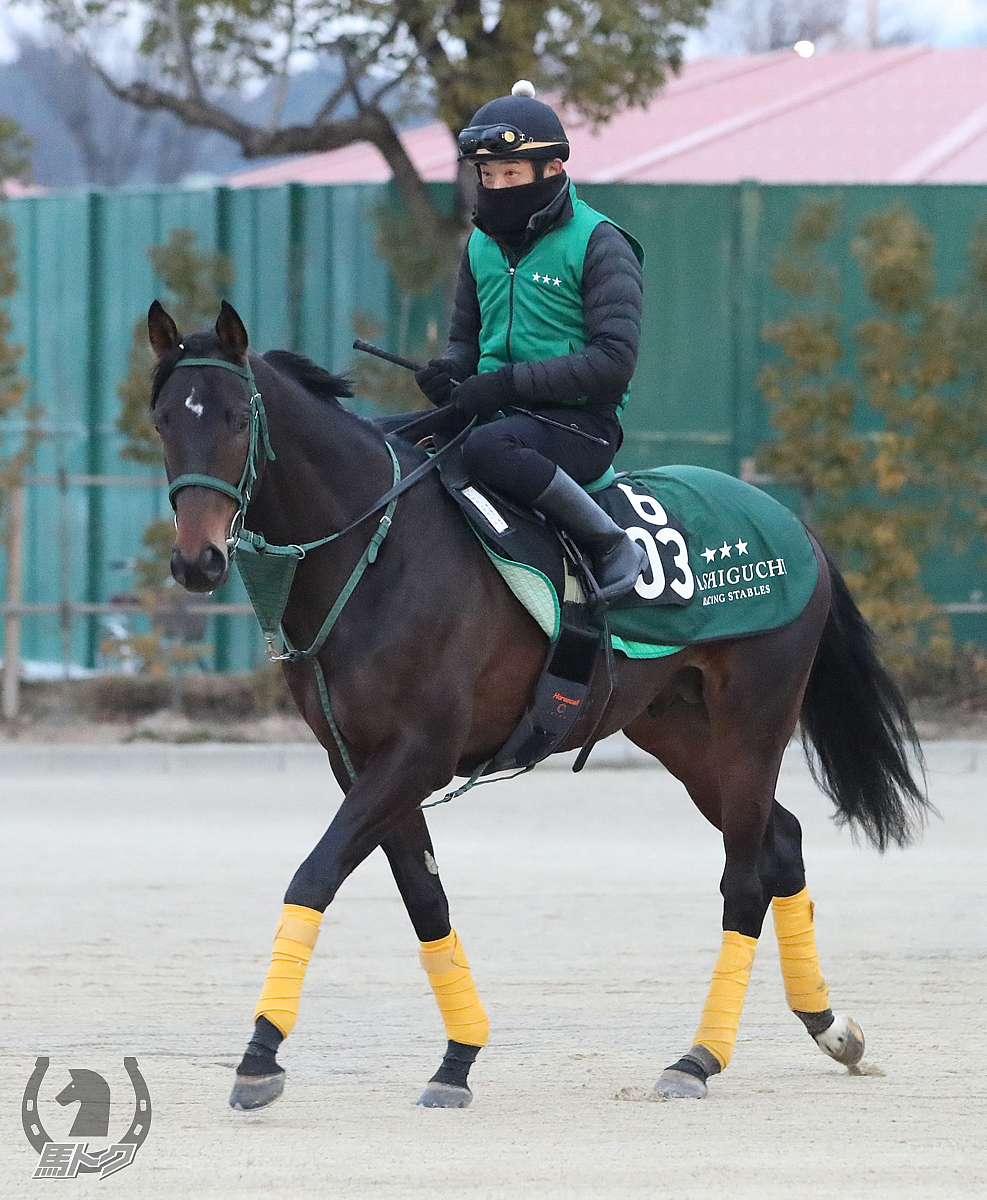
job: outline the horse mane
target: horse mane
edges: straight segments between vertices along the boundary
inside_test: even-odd
[[[297,382],[306,392],[321,400],[334,402],[339,397],[353,397],[353,385],[349,377],[332,374],[305,356],[288,350],[272,350],[260,356],[279,373]],[[152,374],[152,409],[162,387],[182,357],[216,357],[234,359],[219,345],[217,337],[210,330],[184,336],[181,347],[173,348],[158,361]]]
[[[353,397],[353,382],[346,376],[334,375],[305,356],[288,350],[271,350],[262,355],[263,359],[280,373],[293,379],[308,392],[319,399],[335,401],[339,397]]]

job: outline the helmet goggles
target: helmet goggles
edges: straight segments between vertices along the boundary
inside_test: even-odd
[[[458,135],[457,143],[461,156],[466,157],[478,154],[489,154],[500,155],[521,149],[523,145],[533,140],[515,126],[504,123],[490,125],[472,126],[465,129]]]
[[[468,126],[458,135],[457,142],[460,158],[476,161],[494,158],[504,159],[517,157],[524,158],[544,158],[554,156],[543,152],[554,151],[560,157],[567,157],[568,145],[564,142],[538,140],[522,132],[517,126],[507,123]]]

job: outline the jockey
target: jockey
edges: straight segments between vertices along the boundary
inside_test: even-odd
[[[631,590],[648,560],[645,554],[582,488],[606,474],[623,439],[619,419],[636,362],[641,322],[643,251],[635,239],[579,199],[563,168],[570,146],[556,112],[535,98],[532,84],[520,80],[511,92],[482,106],[458,139],[460,159],[475,164],[479,182],[472,231],[461,263],[447,350],[416,374],[418,385],[433,403],[449,406],[462,420],[481,419],[462,447],[465,465],[472,477],[538,510],[566,531],[589,558],[597,584],[607,600]]]

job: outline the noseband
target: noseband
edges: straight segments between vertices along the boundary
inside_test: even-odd
[[[174,369],[182,367],[217,367],[230,371],[246,380],[250,389],[250,431],[248,449],[239,483],[235,486],[216,476],[192,473],[180,475],[169,486],[169,499],[174,509],[178,492],[186,487],[200,486],[222,493],[236,501],[238,508],[231,525],[228,544],[234,543],[239,533],[261,465],[266,461],[276,461],[270,442],[266,411],[249,362],[244,367],[218,358],[189,358],[179,359]]]

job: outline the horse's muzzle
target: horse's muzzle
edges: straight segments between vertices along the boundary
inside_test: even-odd
[[[213,591],[227,581],[229,570],[229,560],[225,552],[213,544],[207,544],[194,561],[189,561],[176,546],[172,553],[170,566],[172,576],[186,590],[200,593]]]

